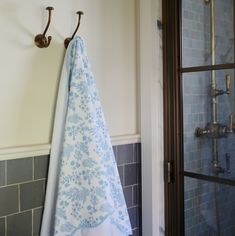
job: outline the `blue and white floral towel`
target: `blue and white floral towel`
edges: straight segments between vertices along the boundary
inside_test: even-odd
[[[132,234],[129,218],[123,193],[110,139],[101,107],[99,96],[97,92],[94,79],[91,72],[83,40],[77,36],[69,45],[65,58],[60,84],[53,135],[51,155],[45,207],[41,232],[41,236],[127,236]]]

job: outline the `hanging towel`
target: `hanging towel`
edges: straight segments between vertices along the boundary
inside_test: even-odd
[[[70,42],[66,54],[59,89],[52,141],[50,162],[46,196],[41,232],[40,236],[127,236],[132,234],[129,218],[123,193],[110,139],[101,106],[99,96],[97,92],[94,79],[91,72],[83,40],[79,36]]]

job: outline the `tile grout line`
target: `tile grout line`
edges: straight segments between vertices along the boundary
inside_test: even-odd
[[[26,181],[12,184],[9,184],[5,186],[1,186],[0,189],[7,187],[11,187],[12,186],[24,184],[37,182],[40,181],[46,180],[46,178],[40,178],[42,179],[30,180]]]
[[[131,188],[132,194],[132,206],[134,206],[134,186],[133,185],[131,186],[132,190]]]
[[[24,211],[12,213],[5,216],[2,217],[8,217],[13,216],[19,214],[28,212],[32,210],[33,209],[28,209],[26,210],[22,210]]]
[[[43,199],[42,208],[44,206],[46,198],[47,187],[46,184],[46,180],[44,180],[43,182],[42,189],[43,195]]]
[[[139,207],[137,206],[132,206],[130,207],[126,208],[128,209],[134,209]]]
[[[7,216],[5,216],[5,236],[7,236]]]
[[[33,231],[34,227],[34,209],[31,210],[32,216],[31,218],[32,222],[31,232],[32,236],[33,236],[33,233],[34,229]]]
[[[38,206],[40,207],[35,207],[31,209],[33,210],[38,210],[43,208],[43,206]]]
[[[133,163],[129,163],[119,164],[116,166],[120,166],[133,165],[137,165],[141,163],[134,162]]]
[[[20,202],[21,198],[20,191],[20,184],[18,184],[18,208],[20,213],[21,211],[21,206]]]

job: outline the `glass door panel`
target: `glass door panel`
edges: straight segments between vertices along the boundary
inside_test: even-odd
[[[217,176],[228,179],[235,179],[235,168],[231,169],[235,163],[235,134],[232,126],[234,122],[233,113],[234,115],[234,70],[221,70],[215,72],[217,90],[221,94],[216,96],[216,114],[213,114],[212,109],[212,104],[213,100],[211,84],[211,72],[209,71],[204,72],[186,73],[182,76],[183,112],[184,164],[184,171],[206,175]],[[230,82],[230,86],[226,88],[226,77]],[[212,125],[213,115],[215,117],[217,124]],[[216,148],[216,155],[213,151],[213,148]],[[216,144],[212,143],[216,138]],[[215,160],[217,165],[215,169]]]
[[[213,0],[214,7],[212,11],[210,0],[182,0],[182,37],[182,68],[189,67],[202,66],[214,64],[234,63],[234,19],[233,0]],[[211,43],[212,36],[213,34],[214,46],[214,52],[215,54],[214,61],[212,64]],[[211,34],[211,16],[213,14],[213,31]]]
[[[235,211],[235,187],[211,182],[185,177],[185,189],[184,193],[185,197],[185,236],[214,236],[218,235],[225,236],[235,236],[235,223],[234,219]]]
[[[234,66],[234,0],[181,0],[181,62],[180,71],[185,73],[180,73],[180,78],[182,105],[182,122],[183,136],[182,140],[183,152],[184,198],[184,221],[185,227],[184,232],[186,236],[204,236],[208,235],[223,236],[235,236],[235,223],[234,219],[235,213],[235,99]]]

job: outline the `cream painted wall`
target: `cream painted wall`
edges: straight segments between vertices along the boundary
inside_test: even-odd
[[[83,17],[79,33],[85,40],[88,49],[88,53],[100,93],[107,122],[112,136],[134,134],[138,133],[137,120],[136,89],[137,85],[136,64],[136,0],[69,0],[65,1],[53,0],[0,0],[0,30],[1,34],[0,53],[0,115],[0,148],[50,143],[54,109],[61,66],[64,53],[63,40],[73,32],[77,22],[76,10],[81,10],[85,13]],[[47,34],[53,37],[50,47],[46,49],[40,49],[35,46],[33,41],[35,35],[43,31],[47,20],[47,13],[44,9],[49,5],[54,6],[55,10],[52,13],[52,23]]]

